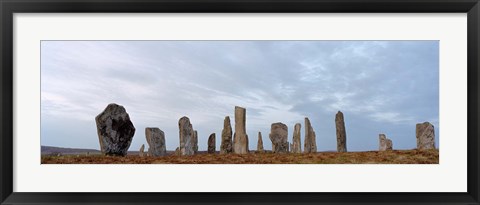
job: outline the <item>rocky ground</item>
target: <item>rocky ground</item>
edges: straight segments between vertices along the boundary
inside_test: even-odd
[[[180,156],[170,155],[162,157],[141,157],[137,155],[128,155],[125,157],[121,157],[97,155],[76,155],[54,156],[44,155],[41,159],[41,164],[439,164],[439,150],[394,150],[392,151],[387,151],[347,152],[343,153],[331,152],[323,152],[303,154],[295,154],[291,153],[287,154],[260,153],[238,154],[210,154],[202,153],[190,156]]]

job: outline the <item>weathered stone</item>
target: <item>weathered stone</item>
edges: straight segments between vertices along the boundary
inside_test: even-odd
[[[193,141],[193,149],[195,155],[198,151],[198,135],[197,130],[194,130]]]
[[[145,147],[143,143],[141,147],[140,146],[139,155],[140,157],[144,157],[145,156],[145,152],[144,151]]]
[[[157,157],[158,156],[165,156],[166,154],[166,150],[165,135],[163,131],[158,128],[148,127],[146,128],[145,129],[145,134],[147,142],[149,146],[148,150],[149,156]]]
[[[393,143],[391,139],[387,139],[387,150],[393,150]]]
[[[189,118],[184,116],[185,117],[180,118],[179,123],[179,132],[180,146],[179,148],[181,155],[192,155],[195,153],[194,150],[194,136],[195,134],[191,123],[190,122]]]
[[[264,152],[263,142],[261,132],[258,132],[258,137],[257,148],[257,152]]]
[[[280,122],[276,122],[278,123],[273,123],[271,126],[271,132],[269,136],[270,139],[272,143],[272,152],[275,153],[288,153],[289,148],[288,137],[288,127],[284,124]]]
[[[346,133],[344,120],[344,116],[342,112],[340,111],[338,111],[335,117],[336,132],[337,140],[337,151],[340,152],[347,152],[346,141]]]
[[[315,131],[314,131],[308,118],[305,118],[305,134],[304,149],[304,153],[313,153],[317,152],[316,140],[316,136]]]
[[[300,123],[296,123],[294,126],[293,139],[293,143],[291,145],[291,149],[290,149],[292,153],[302,153],[301,146],[301,125]]]
[[[250,149],[249,151],[249,142],[248,135],[244,135],[247,137],[245,137],[246,143],[246,148],[245,146],[246,152],[247,153],[249,153]]]
[[[248,136],[246,133],[246,109],[241,107],[235,106],[235,130],[233,142],[233,152],[237,154],[244,154],[248,153]]]
[[[213,133],[209,136],[208,141],[208,153],[215,153],[216,147],[216,137],[215,133]]]
[[[224,124],[222,132],[221,141],[220,153],[223,154],[230,153],[233,151],[232,140],[232,128],[230,123],[230,119],[227,115],[224,120]]]
[[[427,122],[422,123],[416,124],[416,133],[417,145],[417,149],[421,150],[430,149],[435,149],[435,134],[434,127],[431,123]]]
[[[114,155],[123,156],[127,155],[127,151],[130,145],[135,132],[135,128],[131,122],[128,114],[123,106],[112,103],[107,106],[103,112],[98,115],[95,119],[97,127],[97,134],[98,134],[101,152],[106,155]]]
[[[181,156],[182,155],[180,149],[180,147],[177,147],[175,150],[174,154],[177,156]],[[148,154],[148,153],[147,152],[147,154]]]
[[[384,151],[391,150],[393,149],[393,145],[392,141],[385,136],[385,134],[379,134],[379,151]]]

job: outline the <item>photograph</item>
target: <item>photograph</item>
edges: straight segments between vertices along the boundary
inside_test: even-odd
[[[186,40],[41,40],[40,45],[40,126],[41,164],[314,164],[439,164],[439,40]]]
[[[250,204],[479,204],[479,113],[480,75],[479,50],[480,0],[443,0],[383,1],[361,0],[332,1],[326,0],[299,1],[289,0],[273,1],[147,0],[90,0],[86,1],[48,0],[22,1],[0,0],[2,64],[0,163],[0,205],[7,204]]]

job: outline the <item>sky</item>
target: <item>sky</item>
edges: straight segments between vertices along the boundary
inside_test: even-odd
[[[216,133],[216,146],[219,151],[224,117],[229,115],[234,129],[234,106],[246,107],[246,125],[250,150],[256,150],[258,133],[261,132],[265,149],[271,149],[271,143],[268,137],[272,123],[281,122],[288,126],[288,140],[292,142],[294,123],[301,123],[302,151],[304,140],[304,118],[308,117],[316,133],[316,143],[319,151],[336,151],[335,115],[339,110],[344,113],[348,151],[361,151],[378,150],[379,133],[383,133],[392,140],[394,149],[411,149],[416,148],[415,125],[427,121],[435,125],[436,143],[438,147],[439,131],[439,41],[434,41],[41,41],[41,145],[63,147],[100,149],[96,127],[95,118],[110,103],[116,103],[125,107],[136,129],[129,151],[138,151],[142,144],[148,147],[145,136],[145,127],[158,127],[165,132],[167,150],[173,150],[179,146],[178,120],[183,116],[189,117],[194,129],[198,131],[199,150],[206,150],[208,137],[212,133]]]

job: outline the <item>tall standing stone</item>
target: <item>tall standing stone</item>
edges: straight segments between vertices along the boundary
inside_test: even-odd
[[[340,111],[338,111],[335,117],[336,130],[337,142],[337,151],[340,152],[347,152],[346,143],[346,133],[344,119],[343,113]]]
[[[221,143],[220,152],[221,154],[232,153],[233,149],[232,140],[232,129],[229,116],[226,116],[224,120],[224,123],[221,138]]]
[[[296,123],[294,126],[293,139],[293,143],[291,145],[291,152],[294,153],[302,153],[301,146],[301,125],[300,123]]]
[[[193,141],[193,150],[195,154],[198,152],[198,134],[197,130],[194,130]]]
[[[141,147],[140,146],[139,155],[140,157],[144,157],[145,156],[145,152],[144,151],[145,147],[143,143]]]
[[[241,107],[235,106],[235,130],[233,142],[233,149],[234,153],[239,154],[244,154],[248,153],[248,136],[246,133],[246,109]]]
[[[191,123],[190,122],[189,118],[184,116],[185,117],[180,118],[179,123],[179,133],[180,145],[179,149],[181,155],[193,155],[194,153],[194,131]]]
[[[305,118],[305,136],[304,149],[304,153],[313,153],[317,152],[316,140],[316,136],[312,126],[311,125],[310,120],[307,118]]]
[[[209,136],[208,141],[208,153],[215,153],[216,147],[216,137],[215,133],[213,133]]]
[[[288,137],[288,127],[284,124],[280,122],[276,122],[278,123],[273,123],[271,126],[271,131],[269,137],[272,143],[272,152],[275,153],[288,153],[289,148]]]
[[[435,149],[435,134],[434,127],[431,123],[427,122],[423,122],[425,123],[420,123],[416,124],[416,133],[417,145],[417,149],[421,150],[428,149]]]
[[[264,152],[263,142],[261,132],[258,132],[258,136],[257,149],[258,152]]]
[[[145,128],[145,134],[147,142],[149,146],[148,150],[149,156],[157,157],[160,156],[165,156],[166,154],[166,150],[165,135],[163,131],[158,128],[154,127],[149,127]]]
[[[392,150],[393,148],[393,144],[391,140],[387,138],[385,134],[379,134],[379,151],[383,151]]]
[[[123,106],[112,103],[107,106],[100,114],[95,117],[101,152],[106,155],[114,155],[123,156],[127,155],[127,151],[130,145],[135,132],[135,128],[131,122],[128,114]]]

